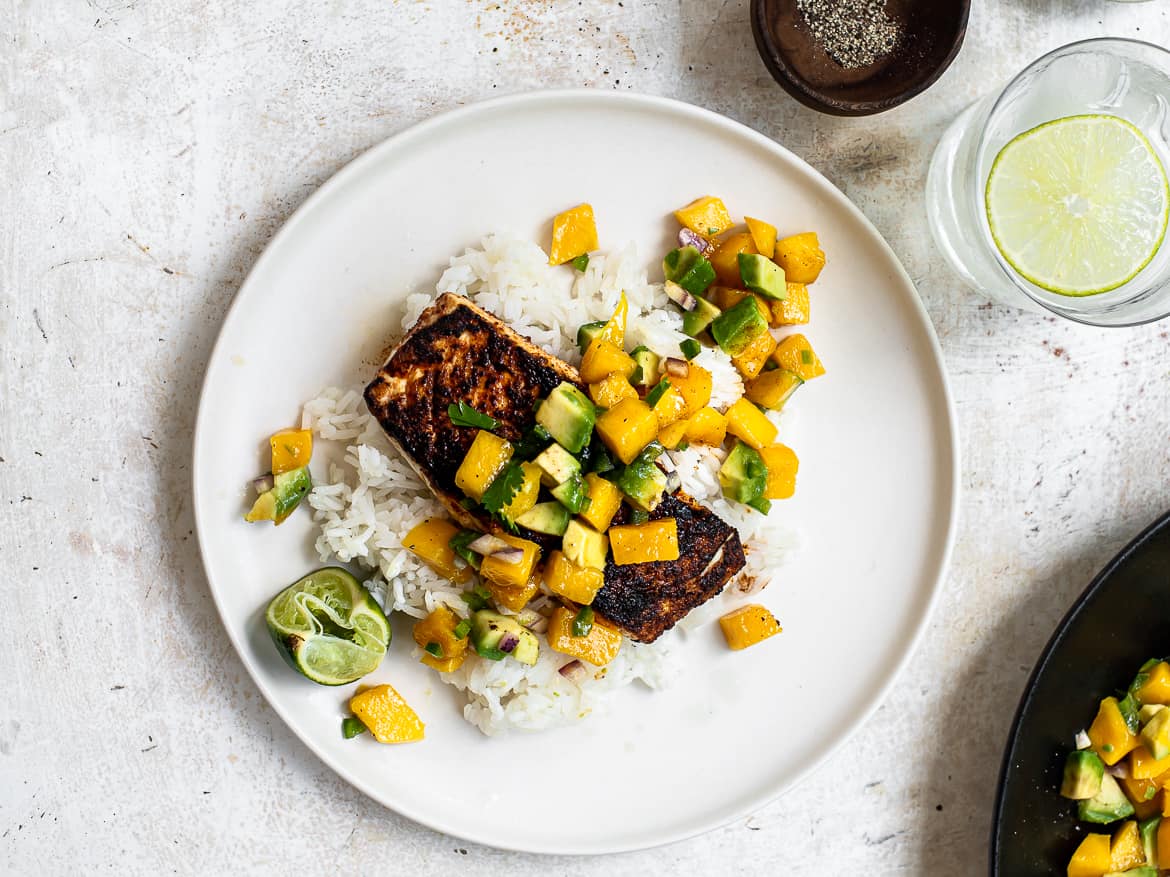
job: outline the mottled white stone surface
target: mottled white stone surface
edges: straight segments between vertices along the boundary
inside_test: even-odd
[[[849,121],[820,116],[797,105],[773,84],[753,49],[745,0],[530,2],[243,2],[239,0],[9,0],[0,4],[0,569],[3,573],[0,721],[0,873],[264,871],[413,874],[975,874],[984,873],[991,804],[1004,736],[1030,665],[1070,601],[1121,544],[1170,505],[1170,325],[1106,332],[987,305],[958,286],[932,247],[920,203],[928,156],[948,119],[1036,55],[1071,39],[1114,33],[1170,44],[1170,2],[977,1],[966,46],[955,65],[928,94],[883,116]],[[885,705],[854,741],[802,787],[743,822],[663,850],[596,859],[543,859],[477,847],[425,830],[373,803],[331,775],[264,704],[221,631],[195,545],[188,487],[195,400],[205,362],[228,303],[257,254],[294,208],[349,159],[417,120],[481,98],[553,85],[629,89],[685,99],[739,119],[784,143],[834,180],[877,224],[916,279],[944,347],[964,436],[962,525],[952,570],[930,632]]]

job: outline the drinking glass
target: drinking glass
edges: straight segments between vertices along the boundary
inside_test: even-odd
[[[979,100],[960,115],[942,137],[930,164],[926,193],[928,219],[934,238],[950,265],[968,285],[1000,302],[1043,313],[1051,312],[1082,323],[1104,326],[1136,325],[1170,316],[1170,247],[1164,239],[1151,261],[1133,278],[1116,289],[1094,295],[1070,296],[1049,291],[1026,280],[1004,259],[992,237],[987,214],[985,190],[992,165],[1003,147],[1018,135],[1044,123],[1073,115],[1106,114],[1121,117],[1136,126],[1147,137],[1164,170],[1170,167],[1170,52],[1156,45],[1128,39],[1104,38],[1072,43],[1041,57],[1016,76],[1002,91]]]

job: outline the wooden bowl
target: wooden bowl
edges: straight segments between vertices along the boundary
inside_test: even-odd
[[[758,51],[775,80],[799,102],[824,113],[843,116],[870,115],[888,110],[918,95],[936,81],[956,57],[964,40],[970,9],[970,0],[887,0],[887,14],[902,25],[905,34],[893,52],[864,67],[846,69],[834,61],[812,37],[794,0],[751,0],[751,23]]]

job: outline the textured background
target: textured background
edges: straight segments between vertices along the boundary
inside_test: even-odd
[[[87,873],[323,867],[337,872],[627,874],[680,871],[765,874],[978,874],[984,871],[991,804],[1003,740],[1026,675],[1057,619],[1099,566],[1170,502],[1168,328],[1097,331],[986,304],[959,287],[933,249],[920,206],[927,159],[948,119],[1036,55],[1074,38],[1114,33],[1170,44],[1170,3],[977,1],[967,43],[956,64],[927,95],[880,117],[856,120],[824,118],[793,103],[771,82],[752,45],[745,0],[652,2],[322,2],[0,0],[0,564],[4,610],[0,710],[0,871],[62,873],[71,862]],[[777,139],[821,169],[867,212],[906,263],[936,324],[953,382],[964,442],[962,524],[953,566],[932,628],[886,704],[851,744],[802,787],[741,823],[663,850],[599,859],[541,859],[474,847],[415,826],[344,785],[292,736],[261,699],[223,635],[196,550],[188,495],[190,439],[204,363],[227,305],[260,250],[296,206],[351,157],[418,120],[485,97],[551,86],[627,89],[681,98],[729,115]]]

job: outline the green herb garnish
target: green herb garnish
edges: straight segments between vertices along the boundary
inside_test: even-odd
[[[469,548],[470,544],[482,535],[473,530],[463,529],[449,540],[449,546],[456,555],[464,560],[475,570],[479,570],[482,562],[481,556]]]
[[[716,227],[708,227],[707,230],[708,235],[715,235],[719,233],[720,229]]]
[[[648,406],[653,408],[666,392],[670,389],[671,385],[669,379],[663,378],[647,395],[645,401]]]
[[[811,365],[813,362],[813,355],[811,351],[807,349],[801,349],[801,360],[803,364],[807,365]]]
[[[572,635],[575,637],[587,637],[591,631],[594,620],[594,613],[590,606],[582,606],[572,622]]]
[[[342,732],[344,739],[351,739],[364,733],[368,730],[362,721],[354,717],[346,717],[342,723]]]
[[[510,461],[491,483],[481,498],[481,505],[491,514],[500,516],[504,508],[508,506],[524,483],[524,473],[520,464],[515,461]]]
[[[428,642],[425,647],[425,651],[427,652],[436,658],[443,658],[443,649],[440,643],[436,642]]]
[[[525,432],[519,441],[514,444],[514,458],[526,461],[530,461],[540,454],[549,444],[553,440],[551,435],[541,424],[535,424]]]
[[[458,639],[463,639],[467,637],[471,629],[471,622],[467,619],[462,619],[456,626],[454,629],[454,636]]]
[[[579,272],[584,272],[589,264],[589,258],[588,254],[583,254],[571,260],[571,266]]]
[[[478,585],[473,590],[465,592],[461,595],[461,599],[468,605],[470,611],[475,612],[488,608],[490,594],[484,586]]]
[[[500,426],[500,422],[494,418],[477,411],[465,402],[459,402],[448,405],[448,414],[454,426],[477,428],[492,431]]]
[[[700,343],[694,339],[686,339],[680,343],[680,349],[684,356],[688,361],[693,359],[700,354],[702,348]]]

